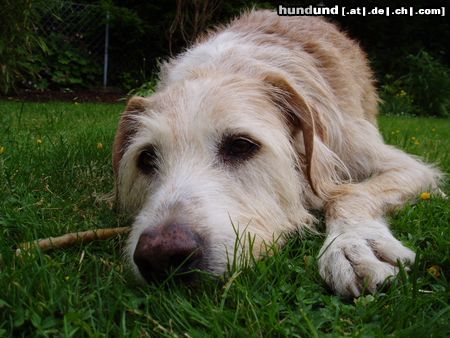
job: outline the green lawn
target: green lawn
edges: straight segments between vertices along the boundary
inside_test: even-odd
[[[3,257],[0,267],[0,336],[92,336],[96,337],[189,336],[193,337],[216,336],[236,337],[271,336],[361,336],[442,337],[450,335],[449,277],[450,258],[449,203],[432,195],[430,200],[419,201],[392,216],[391,222],[395,234],[418,253],[417,262],[408,275],[401,273],[390,289],[354,300],[344,300],[332,294],[319,277],[315,258],[324,238],[310,235],[303,238],[292,238],[286,248],[249,269],[228,277],[223,281],[205,280],[200,287],[192,289],[170,282],[165,285],[138,286],[133,281],[122,260],[121,248],[124,237],[45,253],[36,252],[15,258],[13,247],[18,243],[38,238],[94,228],[124,225],[126,221],[118,217],[103,197],[112,191],[113,179],[110,156],[111,146],[122,105],[58,103],[40,104],[0,101],[0,251]],[[440,165],[446,172],[450,172],[450,120],[403,117],[382,117],[379,123],[387,141]]]

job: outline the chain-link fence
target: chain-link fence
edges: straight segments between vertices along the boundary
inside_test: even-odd
[[[55,2],[51,1],[49,4],[41,9],[41,21],[38,26],[41,34],[47,39],[56,36],[91,58],[92,63],[101,68],[102,78],[97,81],[102,80],[103,86],[108,86],[108,62],[109,34],[108,13],[101,5],[84,4],[66,1],[59,1]]]

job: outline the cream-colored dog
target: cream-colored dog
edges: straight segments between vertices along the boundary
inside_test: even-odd
[[[386,212],[402,205],[422,191],[436,188],[441,176],[438,170],[384,143],[376,125],[378,99],[366,58],[356,43],[324,19],[313,17],[279,17],[270,11],[253,11],[203,37],[191,48],[162,67],[161,82],[155,94],[146,98],[135,97],[130,100],[119,124],[113,154],[117,197],[120,207],[135,216],[127,248],[128,255],[137,275],[149,280],[162,277],[172,268],[205,270],[217,274],[225,273],[228,263],[242,253],[247,244],[236,246],[236,237],[251,238],[253,254],[258,257],[264,250],[264,243],[282,242],[286,234],[313,227],[315,219],[309,211],[323,208],[326,218],[327,237],[319,256],[320,274],[339,295],[358,296],[364,287],[372,292],[388,277],[397,274],[399,262],[411,265],[416,255],[393,237],[384,218]]]

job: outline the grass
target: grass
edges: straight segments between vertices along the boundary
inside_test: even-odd
[[[450,235],[449,227],[450,209],[448,202],[432,195],[431,199],[418,202],[392,215],[391,221],[395,234],[418,253],[417,262],[408,274],[402,272],[394,281],[390,289],[353,300],[346,300],[332,294],[318,275],[316,256],[324,239],[310,234],[303,238],[292,238],[284,249],[261,261],[254,267],[235,273],[221,281],[205,278],[201,286],[193,289],[178,284],[139,286],[130,278],[121,256],[122,238],[46,253],[34,252],[19,258],[15,257],[13,247],[19,242],[97,227],[113,227],[124,223],[100,196],[109,193],[114,185],[110,157],[112,140],[122,105],[55,103],[41,104],[0,101],[0,251],[4,259],[0,264],[0,337],[58,336],[127,337],[155,336],[228,337],[280,336],[323,337],[352,336],[377,337],[389,335],[404,337],[441,337],[450,335],[449,279]],[[402,117],[381,117],[380,126],[387,141],[438,164],[448,172],[450,167],[450,120]]]

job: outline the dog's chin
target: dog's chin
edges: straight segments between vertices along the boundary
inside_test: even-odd
[[[202,281],[207,280],[216,279],[223,275],[226,269],[224,267],[223,271],[219,271],[210,269],[209,266],[207,257],[202,257],[199,259],[194,261],[184,262],[176,266],[172,266],[162,269],[156,269],[149,266],[142,265],[138,266],[134,263],[134,273],[137,280],[140,284],[156,286],[173,282],[177,284],[182,284],[191,287],[199,285]]]
[[[171,269],[158,274],[145,271],[138,270],[138,279],[142,285],[149,286],[154,286],[158,287],[164,285],[172,285],[172,284],[185,286],[189,288],[197,288],[204,284],[203,283],[211,280],[216,281],[220,279],[221,274],[217,274],[205,268],[192,268],[188,269],[182,268],[177,269]]]

